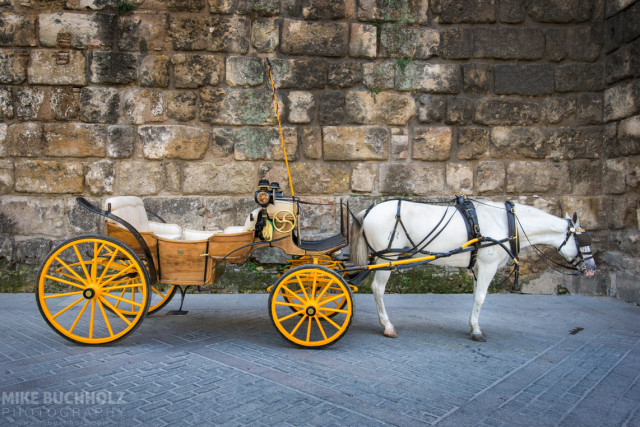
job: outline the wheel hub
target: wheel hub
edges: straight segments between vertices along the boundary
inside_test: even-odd
[[[88,299],[92,299],[96,297],[97,293],[95,289],[91,287],[89,287],[85,289],[82,294],[83,294],[84,298]]]
[[[308,306],[305,311],[307,316],[311,317],[315,316],[317,311],[316,307],[312,306]]]

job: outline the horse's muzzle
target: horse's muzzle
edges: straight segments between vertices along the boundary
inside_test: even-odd
[[[596,268],[596,264],[592,258],[588,258],[590,259],[585,259],[584,261],[580,267],[580,273],[585,276],[587,277],[591,277],[595,275]]]

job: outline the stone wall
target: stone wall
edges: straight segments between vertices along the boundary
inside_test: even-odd
[[[74,196],[84,195],[98,202],[111,195],[137,195],[168,220],[204,230],[243,222],[253,203],[251,195],[260,177],[287,183],[266,59],[270,59],[296,195],[324,203],[349,197],[355,205],[366,206],[373,199],[398,195],[426,198],[464,193],[499,200],[509,199],[535,205],[558,215],[578,210],[584,226],[593,231],[601,272],[595,281],[574,280],[566,286],[573,292],[622,294],[614,290],[621,253],[635,267],[640,256],[637,207],[640,190],[638,39],[640,28],[640,2],[626,0],[81,0],[0,0],[0,256],[5,270],[38,263],[55,243],[70,235],[100,230],[100,222],[73,204]],[[305,208],[303,226],[308,238],[331,234],[339,227],[335,207]],[[538,262],[526,277],[535,278],[545,271]]]

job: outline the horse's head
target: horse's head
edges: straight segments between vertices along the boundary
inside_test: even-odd
[[[585,229],[581,228],[577,213],[574,213],[572,218],[566,215],[566,219],[568,224],[565,240],[557,249],[560,254],[564,257],[582,274],[589,277],[595,274],[596,265],[590,248],[591,242],[591,238],[589,233]]]

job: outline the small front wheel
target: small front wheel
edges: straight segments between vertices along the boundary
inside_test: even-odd
[[[85,235],[68,239],[55,248],[47,257],[42,265],[38,274],[35,292],[39,309],[46,322],[59,334],[72,342],[84,344],[100,344],[111,343],[122,339],[134,331],[143,320],[149,308],[150,294],[150,278],[143,263],[133,250],[123,243],[110,237],[95,235]]]
[[[269,312],[273,325],[286,340],[303,347],[320,348],[337,342],[347,331],[352,320],[354,309],[354,305],[351,289],[341,275],[326,267],[318,265],[301,265],[285,272],[271,290],[269,301]]]

